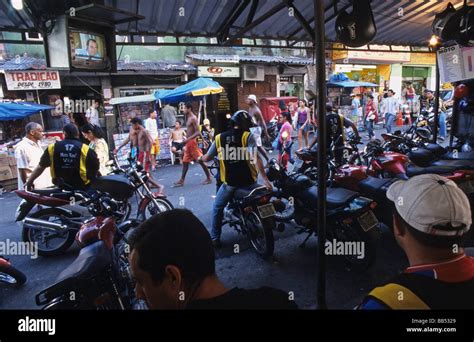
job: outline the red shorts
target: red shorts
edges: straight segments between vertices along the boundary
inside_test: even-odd
[[[137,160],[144,168],[147,172],[149,172],[151,167],[151,161],[149,152],[139,152],[138,158]]]
[[[199,148],[196,139],[193,139],[186,143],[185,148],[184,146],[183,162],[185,163],[189,163],[193,161],[196,161],[203,155],[201,150]]]

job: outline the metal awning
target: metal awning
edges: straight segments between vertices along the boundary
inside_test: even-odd
[[[154,94],[149,94],[145,95],[132,96],[124,97],[119,97],[110,99],[110,104],[112,105],[116,105],[130,103],[136,103],[151,102],[155,102],[157,101]]]
[[[104,5],[146,17],[144,19],[116,25],[117,31],[127,35],[198,36],[217,37],[222,42],[226,42],[228,38],[258,38],[279,39],[293,42],[312,41],[314,34],[314,10],[313,1],[307,0],[199,0],[104,0]],[[378,31],[373,43],[383,44],[427,46],[427,40],[431,35],[431,25],[435,12],[441,12],[449,1],[439,0],[372,0],[372,6]],[[91,0],[24,0],[26,8],[32,12],[29,16],[26,11],[14,11],[8,1],[0,1],[0,29],[26,30],[34,28],[33,21],[39,22],[49,19],[53,13],[62,14],[72,7],[77,7],[89,4]],[[336,12],[350,7],[351,0],[324,0],[326,40],[335,41],[335,26]],[[464,0],[450,0],[458,8]],[[289,15],[289,7],[294,8],[294,16]],[[304,18],[306,25],[299,20]]]

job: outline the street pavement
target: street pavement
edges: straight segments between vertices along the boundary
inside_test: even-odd
[[[228,287],[253,288],[264,286],[276,287],[285,291],[294,299],[300,308],[316,308],[317,259],[316,255],[317,237],[311,237],[304,249],[298,247],[307,235],[298,235],[294,225],[289,223],[283,233],[274,232],[276,238],[274,257],[270,260],[263,260],[254,253],[248,241],[229,227],[224,226],[222,238],[223,248],[216,251],[216,267],[218,275]],[[353,309],[371,289],[387,281],[407,266],[407,260],[389,232],[385,231],[378,245],[376,262],[369,270],[362,272],[350,268],[340,256],[327,256],[326,283],[327,304],[330,309]],[[52,257],[39,257],[33,260],[28,256],[8,256],[15,267],[27,274],[28,282],[19,289],[0,287],[0,309],[38,309],[35,303],[35,294],[53,283],[58,274],[74,260],[78,253],[79,247],[73,246],[63,255]],[[180,188],[173,188],[172,184],[179,179],[181,172],[181,165],[166,166],[159,168],[155,173],[155,179],[165,185],[165,193],[176,208],[183,207],[193,211],[210,231],[212,207],[215,193],[215,185],[200,185],[205,176],[200,166],[195,164],[190,166],[185,186]],[[14,220],[15,211],[20,201],[14,193],[2,193],[0,197],[0,241],[10,240],[21,241],[21,228]],[[377,136],[385,131],[379,130]]]

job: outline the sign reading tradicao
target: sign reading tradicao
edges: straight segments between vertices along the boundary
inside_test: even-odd
[[[5,75],[7,87],[8,90],[24,90],[59,89],[61,88],[60,79],[58,71],[45,70],[43,71],[13,71],[5,72]]]

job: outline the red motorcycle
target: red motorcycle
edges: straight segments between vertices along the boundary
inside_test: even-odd
[[[70,309],[113,309],[117,310],[134,309],[145,309],[147,304],[136,298],[134,290],[135,284],[130,269],[128,258],[129,254],[128,239],[133,230],[141,222],[137,220],[130,220],[117,224],[117,219],[120,215],[117,202],[105,193],[101,193],[98,200],[99,204],[95,213],[96,217],[84,223],[76,235],[76,240],[82,248],[78,257],[64,270],[60,274],[53,285],[47,288],[36,295],[36,303],[47,310]],[[112,186],[110,182],[102,186]]]
[[[26,282],[27,278],[23,273],[12,266],[8,259],[4,258],[5,257],[0,256],[0,283],[5,284],[12,286],[17,286],[17,287],[22,285]]]

